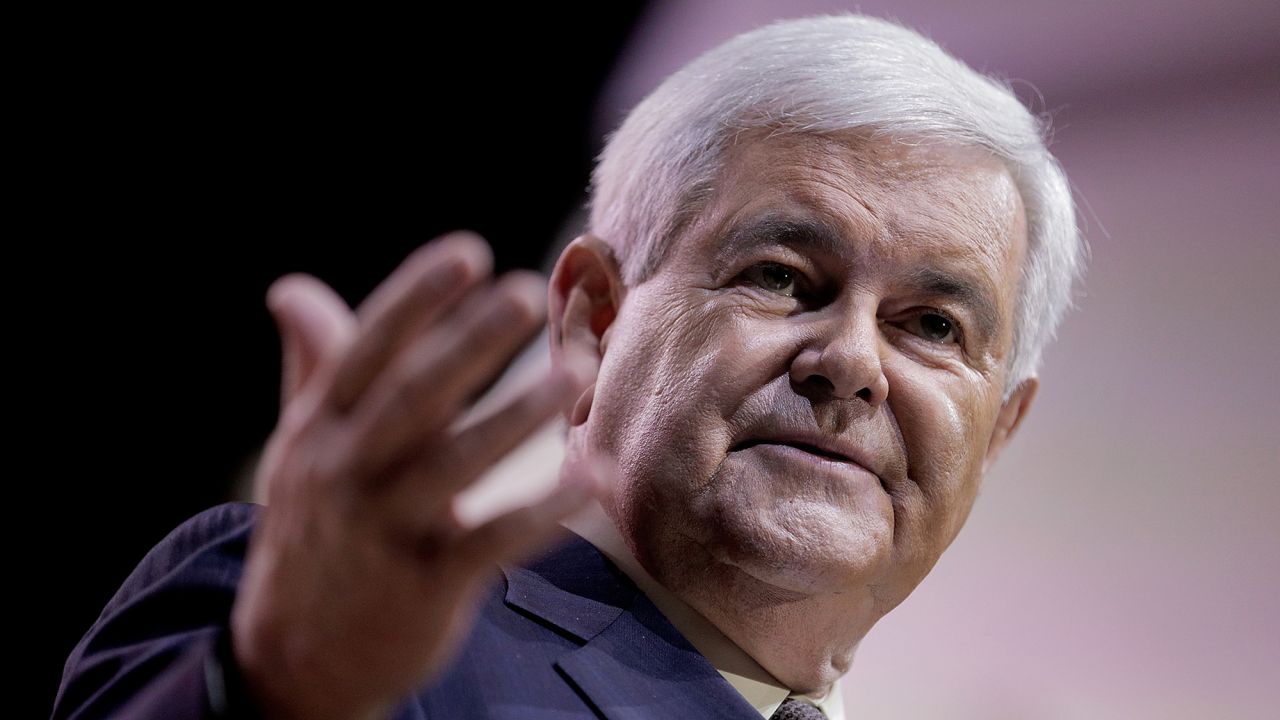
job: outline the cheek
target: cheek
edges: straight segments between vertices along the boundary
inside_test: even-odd
[[[711,449],[724,443],[723,423],[717,422],[733,390],[725,378],[734,374],[726,365],[725,341],[715,317],[688,305],[661,299],[659,292],[633,297],[618,318],[597,382],[590,421],[593,445],[613,451],[623,466],[624,475],[633,478],[656,475],[688,477],[695,474]]]
[[[621,392],[634,399],[641,412],[653,416],[665,415],[678,422],[704,421],[714,424],[734,415],[753,393],[787,372],[787,362],[797,341],[791,339],[785,322],[758,316],[735,303],[733,297],[713,292],[686,291],[682,297],[674,293],[651,293],[630,307],[615,338],[625,342],[612,357],[606,357],[608,386],[602,392]]]
[[[901,431],[908,461],[909,495],[904,499],[905,530],[916,540],[907,546],[936,558],[958,533],[968,515],[979,487],[981,465],[993,421],[989,395],[967,378],[920,366],[910,365],[894,369],[890,382],[890,403]]]
[[[633,295],[619,317],[599,376],[590,421],[592,445],[613,451],[620,463],[625,487],[619,487],[619,501],[658,506],[687,506],[681,499],[704,488],[723,463],[738,431],[734,418],[755,415],[742,409],[750,402],[768,403],[763,390],[787,371],[791,342],[782,324],[751,315],[719,296],[686,292],[685,296],[659,292]]]

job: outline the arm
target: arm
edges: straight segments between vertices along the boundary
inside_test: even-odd
[[[213,507],[184,522],[151,550],[129,576],[67,660],[52,720],[97,718],[214,717],[256,718],[230,654],[229,618],[250,532],[260,507],[237,502]]]

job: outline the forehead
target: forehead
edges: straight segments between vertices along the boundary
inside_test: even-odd
[[[724,229],[726,224],[752,213],[789,208],[800,214],[812,214],[843,229],[849,236],[875,242],[878,254],[890,254],[904,242],[936,252],[976,254],[996,264],[1003,264],[1025,239],[1025,217],[1019,193],[1004,163],[982,149],[890,139],[873,139],[857,133],[821,136],[798,133],[769,135],[759,131],[741,134],[728,148],[712,200],[700,219],[703,230]]]

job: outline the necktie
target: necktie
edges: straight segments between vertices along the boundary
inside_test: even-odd
[[[771,716],[769,720],[826,720],[825,714],[817,708],[807,703],[788,697]]]

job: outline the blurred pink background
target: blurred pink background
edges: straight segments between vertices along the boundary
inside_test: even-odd
[[[639,27],[601,103],[601,135],[665,76],[708,47],[776,18],[858,8],[920,29],[974,67],[1012,80],[1019,94],[1055,116],[1054,148],[1075,186],[1092,258],[1079,303],[1047,355],[1040,397],[1020,436],[994,470],[963,533],[921,587],[866,638],[844,686],[849,718],[1271,718],[1280,703],[1280,431],[1280,321],[1280,197],[1280,3],[1255,0],[1067,3],[1036,0],[789,2],[657,2]]]

